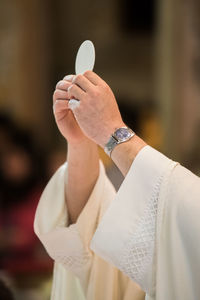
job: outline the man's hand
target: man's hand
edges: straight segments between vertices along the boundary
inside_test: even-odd
[[[74,116],[73,112],[69,109],[68,104],[68,103],[70,99],[68,91],[69,86],[71,86],[74,75],[69,75],[65,77],[64,76],[63,80],[59,81],[56,86],[56,88],[53,95],[53,109],[56,122],[59,129],[61,133],[70,144],[77,144],[81,142],[85,139],[87,139],[80,128]]]
[[[61,133],[68,142],[68,147],[67,160],[68,164],[67,171],[68,175],[66,181],[66,186],[65,190],[66,196],[66,201],[69,219],[71,223],[75,223],[82,210],[87,202],[97,180],[99,172],[99,159],[98,148],[96,144],[86,136],[84,135],[77,122],[72,111],[68,107],[69,100],[72,98],[69,94],[68,89],[72,84],[73,75],[71,76],[67,76],[56,85],[56,89],[53,96],[54,106],[53,106],[56,123]]]
[[[80,105],[73,109],[74,114],[76,119],[78,123],[85,135],[94,141],[101,146],[104,147],[110,136],[116,129],[125,125],[123,121],[115,98],[113,93],[108,85],[98,75],[91,71],[87,71],[82,75],[78,75],[73,78],[72,83],[68,89],[68,98],[72,99],[76,99],[80,101]]]

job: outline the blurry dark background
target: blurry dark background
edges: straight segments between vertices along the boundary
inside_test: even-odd
[[[93,40],[96,50],[95,71],[110,85],[115,94],[126,123],[151,145],[200,175],[200,4],[198,0],[166,0],[162,1],[148,0],[135,1],[131,0],[87,0],[83,1],[51,0],[20,0],[1,0],[0,5],[0,153],[0,206],[1,210],[0,259],[1,276],[13,286],[17,299],[48,299],[52,272],[52,263],[31,230],[35,209],[40,195],[47,181],[66,157],[66,143],[56,128],[52,111],[52,96],[56,83],[67,74],[73,73],[76,53],[81,43],[87,39]],[[110,160],[100,151],[108,172],[117,188],[121,180]]]

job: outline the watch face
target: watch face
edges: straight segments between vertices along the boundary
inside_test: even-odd
[[[123,141],[130,137],[131,134],[128,128],[119,128],[115,133],[115,135],[118,140],[119,141]]]

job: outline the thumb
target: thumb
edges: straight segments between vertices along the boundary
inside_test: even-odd
[[[78,108],[80,105],[80,101],[75,99],[71,99],[68,103],[68,107],[73,111],[77,109],[75,108]]]

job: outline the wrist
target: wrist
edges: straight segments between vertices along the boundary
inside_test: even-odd
[[[125,123],[123,121],[121,122],[120,122],[114,125],[110,126],[104,130],[104,131],[99,139],[99,140],[98,144],[104,149],[106,144],[107,144],[110,138],[118,128],[125,127],[127,127]]]
[[[76,143],[68,143],[67,152],[67,160],[70,158],[72,158],[72,160],[78,161],[80,162],[81,160],[84,165],[86,161],[91,160],[99,160],[98,145],[94,142],[91,140],[87,138],[85,138],[80,141]]]
[[[72,148],[76,149],[76,148],[92,146],[94,147],[97,146],[96,143],[87,137],[85,136],[83,136],[83,137],[74,141],[72,141],[66,140],[68,147],[68,148]]]
[[[111,156],[111,158],[121,171],[124,176],[127,174],[129,169],[138,153],[139,153],[141,149],[147,145],[141,138],[136,135],[134,135],[133,138],[126,142],[118,145],[113,149]]]
[[[104,151],[105,151],[107,155],[111,157],[112,152],[116,146],[117,146],[120,144],[125,143],[134,137],[135,133],[133,130],[126,126],[122,126],[118,128],[115,128],[115,130],[110,136],[106,144],[105,143]]]
[[[83,169],[88,171],[87,180],[87,181],[91,180],[88,178],[91,178],[95,176],[98,176],[99,168],[99,156],[98,145],[94,142],[87,138],[86,138],[78,143],[68,143],[67,155],[67,159],[69,166],[76,166],[77,170],[79,170],[79,171]],[[82,177],[82,172],[79,172],[79,177]]]

